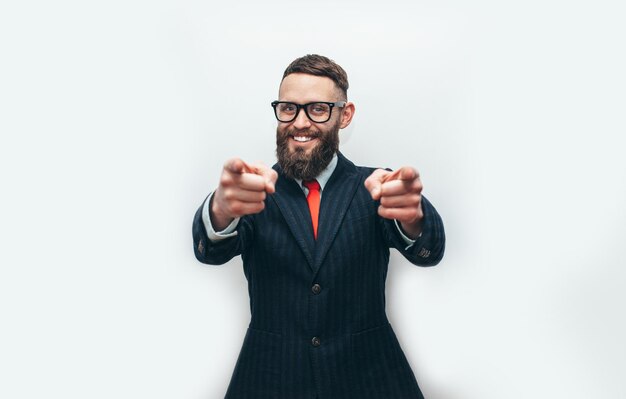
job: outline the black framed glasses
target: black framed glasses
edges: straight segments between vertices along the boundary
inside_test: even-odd
[[[333,108],[340,108],[346,105],[346,101],[332,102],[313,102],[305,104],[297,104],[292,102],[278,101],[273,101],[271,104],[274,110],[275,115],[278,121],[285,123],[291,122],[296,119],[301,109],[303,109],[308,118],[315,123],[326,123],[331,117]]]

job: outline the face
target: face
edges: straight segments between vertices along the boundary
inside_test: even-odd
[[[278,122],[277,131],[277,155],[278,161],[283,171],[288,177],[306,180],[314,179],[325,169],[338,149],[339,143],[339,130],[349,125],[354,111],[354,106],[351,102],[342,108],[333,109],[330,120],[324,123],[315,123],[308,118],[304,110],[300,110],[297,117],[294,121],[286,123]],[[279,92],[279,100],[303,104],[316,101],[333,102],[344,100],[342,93],[330,78],[298,73],[294,73],[285,77],[281,84]]]

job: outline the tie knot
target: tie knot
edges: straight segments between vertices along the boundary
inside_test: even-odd
[[[320,185],[318,181],[316,180],[312,180],[310,181],[304,181],[303,184],[309,191],[319,191],[320,189]]]

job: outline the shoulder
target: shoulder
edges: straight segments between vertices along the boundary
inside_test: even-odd
[[[357,165],[347,158],[340,152],[338,153],[339,159],[339,165],[341,165],[351,172],[356,174],[365,179],[372,174],[375,170],[380,169],[385,169],[389,170],[388,168],[367,166],[361,165]]]

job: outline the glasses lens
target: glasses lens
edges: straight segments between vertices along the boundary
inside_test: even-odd
[[[330,117],[331,113],[331,108],[328,104],[324,103],[312,103],[307,106],[306,110],[308,115],[312,121],[320,123],[328,121]]]
[[[286,122],[293,120],[295,117],[297,112],[297,108],[296,104],[292,103],[278,103],[276,107],[276,115],[279,121]]]

